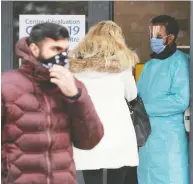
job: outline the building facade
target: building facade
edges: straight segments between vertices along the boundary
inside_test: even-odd
[[[2,37],[1,64],[2,72],[19,66],[19,61],[15,54],[15,44],[19,38],[19,15],[26,14],[34,14],[36,15],[41,14],[54,15],[58,14],[75,15],[86,15],[86,31],[94,24],[102,20],[113,20],[122,27],[128,46],[139,54],[141,62],[144,63],[149,59],[150,49],[149,45],[148,28],[149,21],[154,17],[161,14],[167,14],[176,17],[179,23],[181,28],[177,42],[179,49],[191,54],[190,77],[191,85],[193,81],[193,2],[189,1],[116,1],[54,1],[1,1],[2,9],[1,13],[2,17],[2,25],[1,29],[2,33]],[[190,133],[190,160],[191,184],[193,184],[193,133]],[[79,184],[84,184],[81,172],[78,172],[78,177],[77,179]],[[193,97],[192,84],[191,86],[191,100]],[[193,132],[193,126],[191,126],[191,132]],[[191,114],[193,114],[193,110],[191,108]],[[192,117],[191,122],[193,123]],[[105,177],[104,182],[105,184]]]

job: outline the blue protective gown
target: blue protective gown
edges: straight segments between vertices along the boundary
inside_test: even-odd
[[[188,148],[187,139],[183,120],[184,112],[189,107],[189,56],[178,50],[173,55],[168,58],[163,60],[157,59],[153,59],[146,63],[143,70],[138,83],[138,90],[139,94],[142,98],[151,122],[152,132],[145,146],[139,149],[139,157],[138,178],[139,184],[189,184]]]

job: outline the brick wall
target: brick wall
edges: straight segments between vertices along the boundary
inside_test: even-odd
[[[114,21],[122,27],[124,33],[129,47],[137,51],[140,57],[141,62],[144,62],[150,59],[149,55],[151,52],[149,44],[148,31],[148,25],[151,19],[156,16],[163,14],[174,16],[179,22],[181,30],[178,37],[177,44],[180,45],[190,45],[190,2],[184,1],[165,1],[161,2],[145,1],[137,2],[139,1],[114,1]]]

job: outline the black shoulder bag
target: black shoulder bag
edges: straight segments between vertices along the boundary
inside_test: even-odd
[[[126,101],[130,110],[131,115],[131,119],[132,119],[136,135],[138,147],[140,147],[144,146],[151,132],[151,128],[150,124],[149,117],[146,111],[142,100],[141,97],[137,96],[137,98],[130,102]]]

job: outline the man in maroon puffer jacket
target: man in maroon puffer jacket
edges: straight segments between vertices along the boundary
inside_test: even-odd
[[[74,78],[70,71],[64,67],[68,61],[66,52],[69,46],[69,34],[66,28],[55,24],[45,23],[34,26],[29,37],[20,40],[16,46],[16,53],[22,60],[22,66],[18,69],[9,71],[2,74],[2,155],[2,184],[76,184],[76,171],[73,159],[72,144],[76,147],[82,149],[91,149],[97,145],[103,136],[103,127],[96,112],[92,102],[83,84]]]

